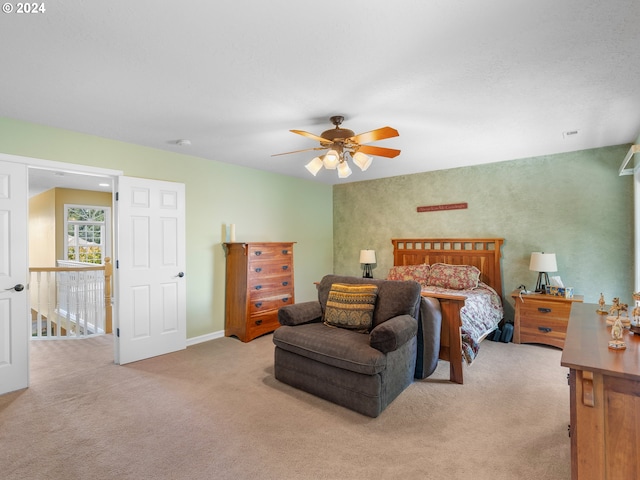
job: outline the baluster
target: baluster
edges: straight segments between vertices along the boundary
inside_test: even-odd
[[[64,331],[67,337],[69,334],[69,312],[72,308],[71,304],[72,300],[71,291],[72,290],[71,283],[71,276],[70,272],[61,272],[64,279],[63,283],[64,287],[64,297],[66,309],[64,309],[64,316],[60,318],[60,323],[59,328],[60,336],[62,336],[62,331]]]
[[[91,279],[85,286],[86,293],[85,294],[87,299],[85,307],[87,319],[86,322],[89,329],[87,333],[89,335],[94,335],[98,333],[97,328],[97,318],[95,314],[96,303],[95,300],[95,290],[97,287],[98,275],[97,277],[98,272],[93,270],[90,274]]]
[[[35,310],[36,314],[36,337],[41,339],[42,335],[42,323],[41,300],[41,294],[40,290],[41,286],[41,272],[36,272],[36,279],[35,283],[36,289],[36,306]]]
[[[51,301],[57,298],[58,295],[52,296],[52,285],[55,293],[56,289],[56,276],[55,272],[47,272],[47,335],[48,339],[52,337],[54,328],[52,324],[52,317],[55,319],[56,305]],[[59,323],[56,324],[59,326]]]
[[[87,301],[85,293],[86,287],[86,282],[88,279],[87,273],[79,270],[76,277],[76,307],[75,324],[76,336],[85,337],[88,335],[86,313],[86,303]]]
[[[99,325],[101,333],[106,333],[106,309],[107,311],[106,302],[107,297],[106,288],[106,266],[105,269],[100,272],[101,281],[99,290],[98,291],[98,296],[96,300],[98,307],[97,309],[99,317]]]

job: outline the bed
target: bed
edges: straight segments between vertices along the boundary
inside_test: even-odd
[[[502,301],[501,248],[504,240],[499,238],[410,238],[408,239],[392,239],[394,254],[394,267],[414,265],[425,265],[444,264],[476,267],[480,271],[478,287],[473,289],[453,289],[423,285],[422,296],[438,298],[442,311],[442,321],[439,359],[450,362],[450,381],[463,385],[463,361],[470,365],[477,353],[480,342],[496,329],[503,317]]]

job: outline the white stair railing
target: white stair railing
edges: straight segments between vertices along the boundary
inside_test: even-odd
[[[105,333],[111,333],[111,281],[112,267],[109,258],[105,258],[105,265],[88,266],[77,262],[60,262],[64,266],[39,268],[30,268],[30,292],[31,306],[32,338],[39,339],[74,338],[84,338]]]

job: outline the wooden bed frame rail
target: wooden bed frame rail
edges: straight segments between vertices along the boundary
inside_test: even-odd
[[[442,263],[457,265],[474,265],[481,271],[480,280],[493,288],[502,300],[501,255],[501,248],[505,239],[497,238],[411,238],[407,239],[392,239],[394,251],[394,266]],[[462,348],[460,310],[464,305],[465,297],[461,295],[449,294],[436,294],[423,292],[424,296],[437,298],[440,302],[442,314],[441,341],[439,359],[450,362],[450,380],[456,383],[463,384]]]

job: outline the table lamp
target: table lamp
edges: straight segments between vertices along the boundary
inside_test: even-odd
[[[538,272],[538,276],[535,291],[538,292],[545,293],[546,285],[549,285],[549,277],[547,272],[556,272],[557,268],[556,257],[555,253],[532,252],[530,260],[529,270]]]
[[[372,271],[372,264],[376,263],[375,250],[360,250],[360,263],[363,264],[363,278],[373,278]]]

